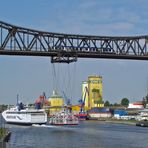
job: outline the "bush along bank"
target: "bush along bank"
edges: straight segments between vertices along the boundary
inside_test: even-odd
[[[0,141],[7,142],[10,140],[11,132],[9,132],[6,128],[2,128],[1,126],[0,131]]]

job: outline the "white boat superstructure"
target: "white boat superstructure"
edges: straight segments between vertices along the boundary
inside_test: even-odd
[[[43,124],[47,122],[47,114],[44,109],[31,109],[27,108],[19,110],[18,107],[13,107],[15,108],[12,108],[5,110],[2,114],[3,117],[7,123],[20,124]]]

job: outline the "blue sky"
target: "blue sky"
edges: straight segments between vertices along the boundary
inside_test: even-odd
[[[67,65],[63,64],[55,64],[56,78],[53,74],[53,66],[50,62],[50,58],[40,57],[32,57],[0,56],[0,104],[4,103],[9,104],[15,104],[17,93],[19,94],[21,100],[25,102],[33,102],[44,90],[47,96],[51,95],[53,89],[59,86],[58,88],[60,92],[65,91],[66,95],[71,98],[75,104],[81,96],[81,85],[82,81],[86,80],[89,75],[102,75],[103,79],[103,94],[104,100],[108,100],[111,102],[119,102],[123,97],[127,97],[131,101],[141,100],[144,95],[146,95],[148,87],[148,61],[115,60],[99,59],[78,59],[78,62]],[[148,0],[121,0],[123,1],[115,0],[62,0],[58,1],[52,0],[28,0],[24,1],[16,0],[11,1],[9,0],[0,0],[0,20],[16,25],[34,29],[52,32],[93,35],[121,36],[148,35]]]

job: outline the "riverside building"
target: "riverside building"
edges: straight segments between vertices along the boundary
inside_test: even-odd
[[[83,100],[85,103],[85,109],[90,109],[94,107],[104,107],[103,100],[103,89],[102,76],[89,76],[87,81],[84,81],[82,84],[82,96]]]
[[[62,96],[61,96],[56,92],[58,91],[53,91],[53,93],[51,97],[50,96],[49,101],[50,107],[51,107],[49,111],[51,115],[57,112],[62,110],[62,108],[64,105],[64,98],[63,100]]]

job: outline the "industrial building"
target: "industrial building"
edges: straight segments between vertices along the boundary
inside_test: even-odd
[[[88,111],[89,117],[89,119],[95,119],[104,118],[108,118],[112,117],[112,112],[109,108],[99,107],[95,107],[93,108]]]
[[[89,76],[87,81],[84,81],[82,84],[82,96],[83,100],[85,103],[85,109],[89,110],[90,109],[94,107],[104,107],[103,100],[103,89],[102,76]]]
[[[128,109],[144,109],[144,106],[142,101],[136,101],[138,102],[129,103]]]
[[[49,99],[49,103],[51,108],[50,107],[49,111],[51,115],[55,113],[56,112],[61,111],[61,110],[64,105],[64,98],[63,100],[62,96],[59,95],[57,91],[53,91],[53,93]]]

